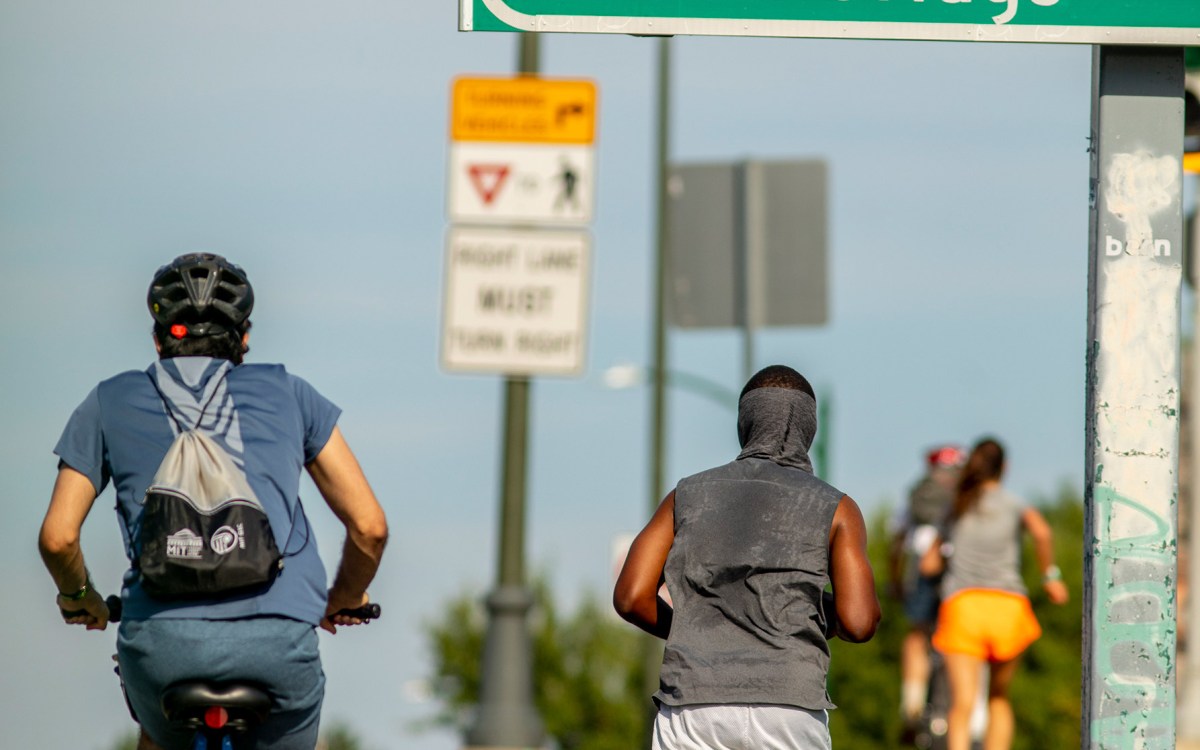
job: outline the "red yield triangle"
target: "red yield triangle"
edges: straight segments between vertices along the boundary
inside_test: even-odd
[[[490,205],[504,183],[511,167],[505,164],[470,164],[467,169],[471,181],[485,205]]]

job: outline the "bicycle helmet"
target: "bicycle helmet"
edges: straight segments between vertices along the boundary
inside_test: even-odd
[[[961,447],[954,445],[944,445],[931,449],[926,456],[927,462],[930,467],[935,467],[954,468],[959,467],[965,463],[966,455]]]
[[[180,256],[156,272],[149,288],[147,300],[150,311],[157,325],[166,330],[177,339],[218,335],[232,331],[245,332],[254,301],[253,290],[244,271],[220,255],[208,253],[194,253]]]

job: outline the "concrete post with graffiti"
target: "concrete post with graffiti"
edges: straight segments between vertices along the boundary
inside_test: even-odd
[[[1184,64],[1181,48],[1095,47],[1093,66],[1093,90],[1087,377],[1087,436],[1082,747],[1109,750],[1166,750],[1175,747],[1176,565],[1180,290],[1182,274],[1182,145]]]

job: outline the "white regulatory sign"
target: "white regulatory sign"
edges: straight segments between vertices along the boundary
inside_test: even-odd
[[[455,141],[450,144],[449,212],[452,222],[475,223],[531,223],[541,225],[582,226],[591,221],[594,201],[594,150],[591,145],[523,143],[498,143]]]
[[[454,227],[448,233],[441,352],[442,367],[452,371],[490,372],[514,375],[574,375],[584,370],[589,254],[589,240],[584,231],[515,231],[485,228]]]

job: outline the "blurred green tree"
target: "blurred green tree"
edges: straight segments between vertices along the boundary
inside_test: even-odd
[[[123,733],[116,738],[110,746],[110,750],[136,750],[138,739],[138,734],[136,730],[133,730]]]
[[[334,722],[326,729],[322,730],[320,739],[317,745],[317,750],[362,750],[362,745],[359,738],[349,725],[344,722]]]
[[[538,576],[532,584],[535,601],[532,619],[536,703],[548,733],[562,750],[628,750],[642,745],[641,730],[649,699],[642,691],[640,633],[617,619],[609,606],[602,606],[594,593],[585,592],[576,610],[565,619],[560,616],[544,576]],[[436,662],[430,690],[441,705],[433,723],[464,730],[470,720],[470,711],[478,701],[485,626],[484,612],[478,596],[464,593],[451,601],[441,618],[425,627]]]

